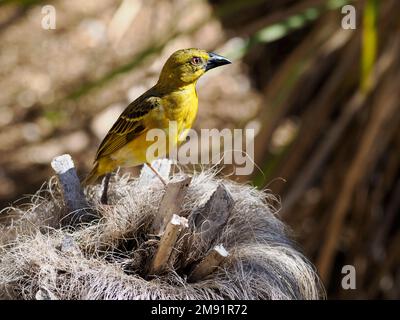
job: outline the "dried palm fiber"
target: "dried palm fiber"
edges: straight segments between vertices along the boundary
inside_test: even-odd
[[[21,207],[11,207],[3,211],[1,215],[8,215],[8,223],[0,227],[0,297],[12,299],[34,299],[44,296],[54,299],[318,299],[325,295],[313,266],[300,252],[289,237],[286,227],[275,215],[276,211],[270,204],[274,197],[247,185],[240,185],[230,181],[216,178],[210,171],[194,175],[182,205],[182,212],[188,216],[203,206],[222,182],[234,200],[234,206],[225,226],[213,243],[204,244],[194,241],[190,247],[185,246],[185,235],[179,239],[175,248],[173,265],[165,272],[156,277],[147,277],[146,270],[158,246],[159,238],[149,233],[165,189],[160,182],[145,186],[141,185],[139,179],[133,179],[126,175],[114,177],[109,196],[111,205],[101,205],[98,200],[101,192],[101,185],[92,186],[85,190],[89,203],[102,216],[100,220],[82,228],[58,228],[64,207],[60,191],[55,179],[51,179],[48,184],[32,198],[30,203]],[[186,279],[189,268],[188,262],[196,261],[205,255],[210,245],[223,244],[230,254],[219,268],[207,277],[192,283]],[[182,179],[181,174],[176,174],[171,181]]]

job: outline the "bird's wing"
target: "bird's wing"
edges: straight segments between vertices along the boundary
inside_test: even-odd
[[[138,98],[129,105],[116,121],[105,137],[100,145],[96,155],[96,161],[100,158],[110,154],[121,148],[126,144],[145,131],[146,129],[144,125],[143,120],[150,111],[160,106],[161,99],[159,97],[149,96],[144,96]]]

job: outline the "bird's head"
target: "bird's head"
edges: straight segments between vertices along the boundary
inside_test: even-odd
[[[176,51],[169,57],[162,70],[159,82],[166,82],[182,86],[196,82],[205,72],[216,67],[232,63],[228,59],[214,53],[199,49],[192,48],[190,49],[184,49]]]

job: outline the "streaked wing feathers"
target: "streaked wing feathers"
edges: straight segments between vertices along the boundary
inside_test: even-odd
[[[100,158],[116,151],[121,148],[140,134],[146,130],[143,123],[143,120],[150,111],[160,106],[160,98],[152,96],[141,96],[130,104],[120,116],[109,131],[100,145],[96,155],[96,161]]]

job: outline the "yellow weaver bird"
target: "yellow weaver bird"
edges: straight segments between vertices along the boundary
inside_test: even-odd
[[[99,146],[95,159],[93,168],[85,180],[83,184],[92,184],[101,176],[106,175],[103,194],[101,199],[103,203],[107,203],[107,190],[111,172],[118,167],[128,167],[140,165],[145,163],[157,174],[150,164],[153,159],[147,159],[147,149],[153,142],[146,139],[147,132],[151,129],[163,129],[167,134],[170,121],[175,121],[178,129],[175,137],[166,137],[176,144],[183,138],[181,134],[185,134],[192,126],[198,111],[198,98],[196,90],[197,80],[207,71],[216,67],[231,63],[228,59],[216,54],[199,49],[192,48],[177,51],[170,56],[162,69],[158,82],[154,86],[128,105],[109,131]],[[158,157],[167,156],[159,153]]]

